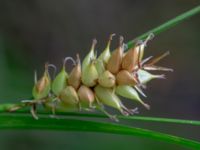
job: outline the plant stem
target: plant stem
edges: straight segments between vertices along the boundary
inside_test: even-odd
[[[118,115],[120,116],[116,116],[120,119],[127,120],[145,121],[152,122],[167,123],[184,124],[200,126],[200,121],[190,120],[177,119],[165,118],[154,117],[136,116],[124,116]],[[56,114],[64,117],[71,116],[76,117],[93,118],[109,118],[105,115],[101,114],[78,113],[79,112],[56,112]],[[18,104],[1,104],[0,107],[0,113],[3,113],[8,112],[9,109],[17,105]],[[15,111],[15,114],[30,114],[29,110],[27,109],[23,109]],[[39,110],[38,113],[44,115],[48,115],[52,112],[44,111]]]
[[[200,5],[196,7],[176,17],[155,28],[150,30],[147,32],[139,36],[132,40],[127,43],[127,49],[128,49],[134,46],[135,43],[139,40],[141,40],[147,38],[150,33],[153,33],[154,35],[158,35],[158,34],[167,30],[178,24],[197,14],[200,13]]]

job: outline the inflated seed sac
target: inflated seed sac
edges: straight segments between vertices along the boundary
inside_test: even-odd
[[[115,34],[111,34],[108,41],[107,45],[105,49],[100,55],[98,58],[98,60],[102,60],[104,64],[107,64],[109,59],[111,55],[110,51],[110,47],[111,41],[113,36],[115,36]]]
[[[98,82],[101,86],[109,88],[114,87],[116,82],[115,76],[110,72],[107,70],[99,76]]]
[[[96,56],[94,51],[97,41],[96,39],[93,39],[92,45],[89,53],[87,54],[82,63],[82,72],[84,72],[85,68],[92,62],[90,61],[96,59]]]
[[[51,88],[51,81],[48,70],[48,64],[45,64],[45,70],[43,75],[38,81],[34,81],[36,82],[33,88],[32,93],[33,96],[35,100],[40,100],[48,96],[49,93]]]
[[[52,86],[52,91],[57,97],[63,89],[67,86],[67,81],[69,76],[67,72],[66,71],[65,65],[68,60],[70,60],[74,63],[75,63],[73,59],[74,58],[68,57],[66,57],[63,62],[63,66],[60,72],[58,73],[53,81]]]
[[[92,60],[89,65],[86,66],[82,72],[82,74],[81,79],[83,84],[89,87],[92,87],[96,85],[97,83],[98,78],[98,74],[95,64],[95,60]]]
[[[137,71],[138,77],[138,78],[141,84],[145,84],[153,79],[165,79],[165,75],[164,74],[156,75],[150,73],[144,70],[140,69]]]
[[[110,57],[110,59],[109,59],[106,67],[108,71],[109,70],[111,73],[116,74],[117,74],[121,68],[122,59],[123,55],[124,49],[123,37],[120,37],[119,47],[115,50],[113,51]]]
[[[135,44],[137,45],[129,50],[128,51],[124,56],[122,60],[122,69],[128,70],[129,72],[133,72],[134,70],[135,69],[139,67],[140,67],[140,63],[143,56],[144,46],[144,44],[138,43],[139,44]]]
[[[134,70],[135,69],[141,66],[140,65],[140,64],[142,60],[144,54],[145,42],[140,43],[136,44],[137,45],[129,50],[128,51],[123,58],[122,63],[122,68],[129,71],[129,72],[133,72]]]
[[[95,99],[94,92],[88,87],[84,85],[81,85],[79,89],[78,90],[78,94],[81,105],[85,106],[85,105],[90,107],[91,108],[94,106],[92,105]]]
[[[126,98],[136,101],[142,104],[146,109],[150,109],[150,106],[142,101],[137,92],[133,87],[126,85],[120,85],[116,87],[115,92],[119,95]]]
[[[129,85],[134,86],[138,83],[137,82],[133,74],[132,75],[129,71],[125,70],[121,70],[120,73],[119,71],[116,77],[116,80],[118,85]]]
[[[122,62],[122,68],[128,70],[130,72],[135,71],[133,70],[139,67],[140,69],[141,65],[140,67],[141,64],[140,64],[142,60],[144,53],[144,48],[145,48],[148,41],[152,39],[154,35],[153,34],[149,34],[149,36],[145,39],[144,43],[143,41],[140,41],[136,44],[137,45],[129,50],[128,51],[124,56]]]
[[[97,101],[99,101],[101,103],[116,109],[120,111],[122,115],[128,115],[132,114],[130,115],[137,113],[137,108],[135,109],[129,109],[125,107],[119,98],[111,88],[105,88],[99,85],[97,85],[94,89]]]
[[[74,105],[78,106],[77,103],[78,105],[79,101],[78,95],[75,89],[71,86],[66,86],[61,92],[59,96],[60,101],[64,103],[65,105],[76,106]]]
[[[73,68],[69,76],[68,80],[68,84],[75,88],[76,89],[78,89],[81,83],[81,64],[80,59],[78,53],[77,55],[77,59],[75,67]]]
[[[125,55],[122,60],[122,69],[129,70],[127,71],[132,72],[137,64],[138,57],[136,52],[135,54],[135,48],[132,48],[129,50],[128,51]]]
[[[68,73],[66,71],[64,66],[60,72],[59,72],[55,78],[52,83],[52,91],[57,97],[63,89],[67,86]]]
[[[98,74],[100,75],[105,71],[105,67],[108,62],[108,59],[109,61],[111,55],[110,50],[110,46],[112,38],[115,34],[111,34],[109,38],[109,40],[105,49],[100,55],[97,60],[96,62],[96,66],[95,64]]]
[[[123,112],[123,110],[121,104],[122,104],[118,96],[116,95],[115,94],[112,89],[108,88],[105,88],[99,85],[98,85],[94,88],[95,92],[95,93],[97,97],[100,102],[106,105],[114,108],[120,110],[118,111]]]

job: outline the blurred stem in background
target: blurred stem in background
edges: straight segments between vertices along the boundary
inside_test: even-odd
[[[30,81],[30,77],[32,77],[30,74],[29,68],[25,68],[26,60],[22,60],[24,58],[23,55],[15,43],[5,37],[4,38],[1,34],[0,36],[0,70],[1,68],[0,75],[0,82],[1,86],[0,87],[0,95],[1,103],[4,102],[16,102],[25,97],[26,97],[30,96],[30,92],[32,84]],[[14,56],[18,56],[17,60]]]

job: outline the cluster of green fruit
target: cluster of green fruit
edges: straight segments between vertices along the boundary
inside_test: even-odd
[[[116,118],[109,114],[104,107],[105,105],[119,110],[124,115],[131,115],[138,112],[137,108],[131,109],[127,108],[122,102],[118,96],[122,96],[131,100],[137,101],[142,104],[145,108],[150,109],[150,106],[142,101],[138,93],[145,97],[145,95],[142,90],[150,80],[157,78],[165,78],[165,75],[153,75],[147,71],[151,70],[172,71],[172,69],[154,65],[162,58],[169,54],[169,51],[160,56],[155,58],[151,56],[143,60],[144,48],[146,47],[147,43],[153,36],[151,33],[144,41],[140,41],[136,43],[135,47],[132,48],[125,52],[124,53],[125,45],[123,41],[123,37],[120,36],[119,41],[119,46],[114,51],[110,52],[110,46],[113,35],[110,35],[108,43],[104,51],[97,57],[97,54],[95,50],[96,40],[93,40],[91,49],[81,63],[79,56],[78,54],[76,60],[70,57],[66,57],[63,63],[62,70],[52,80],[49,74],[49,70],[50,64],[46,64],[43,76],[38,81],[36,76],[33,91],[33,96],[34,100],[28,101],[21,101],[31,107],[31,112],[34,118],[38,118],[36,114],[36,105],[41,104],[55,112],[56,110],[63,111],[76,111],[85,110],[89,111],[97,109],[102,111],[111,118],[116,120]],[[72,61],[74,66],[70,73],[67,73],[65,63],[70,60]]]

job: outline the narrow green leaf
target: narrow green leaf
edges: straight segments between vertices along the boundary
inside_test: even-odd
[[[93,132],[109,133],[118,134],[129,135],[143,137],[167,142],[180,145],[191,148],[196,148],[194,149],[200,148],[200,144],[199,142],[179,137],[166,134],[153,131],[149,130],[122,125],[111,123],[98,122],[82,120],[74,119],[66,119],[59,118],[61,119],[56,119],[44,117],[36,121],[32,117],[24,115],[25,116],[13,115],[7,115],[5,114],[0,116],[0,129],[26,129],[49,130],[72,131]]]

